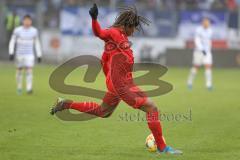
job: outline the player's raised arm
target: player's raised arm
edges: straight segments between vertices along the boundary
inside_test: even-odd
[[[14,57],[15,45],[17,37],[16,30],[17,29],[15,29],[11,37],[9,44],[9,54],[10,58],[9,56],[10,60],[12,60],[14,59]]]
[[[105,39],[109,37],[109,35],[110,35],[108,30],[106,29],[101,29],[101,27],[97,20],[98,13],[98,9],[96,4],[94,3],[93,7],[91,9],[90,7],[89,13],[92,18],[92,29],[95,35],[100,38],[104,40]]]

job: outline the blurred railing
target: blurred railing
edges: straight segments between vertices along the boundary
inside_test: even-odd
[[[191,0],[38,0],[34,1],[30,0],[0,0],[0,33],[1,37],[0,42],[2,49],[0,54],[7,57],[7,46],[4,21],[9,12],[15,11],[21,18],[26,14],[32,15],[36,27],[40,29],[43,48],[48,57],[63,59],[78,54],[82,54],[86,51],[93,55],[96,51],[99,56],[99,51],[104,45],[92,37],[91,24],[91,20],[88,14],[88,11],[93,2],[97,2],[99,7],[99,21],[103,27],[107,27],[112,24],[118,12],[117,6],[136,5],[140,14],[146,17],[152,21],[151,25],[148,28],[144,27],[144,34],[138,32],[135,36],[138,38],[132,40],[135,42],[133,48],[139,59],[144,48],[150,48],[152,55],[156,57],[165,53],[168,48],[176,48],[180,49],[193,47],[191,40],[196,26],[199,25],[201,18],[207,16],[212,20],[215,33],[214,38],[217,41],[214,41],[216,48],[229,48],[240,49],[239,28],[240,10],[235,3],[229,1],[238,2],[233,0],[205,0],[209,3],[202,3],[205,1]],[[96,47],[86,47],[92,45]]]

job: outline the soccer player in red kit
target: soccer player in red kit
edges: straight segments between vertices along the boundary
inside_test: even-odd
[[[105,49],[103,53],[101,62],[106,79],[106,83],[108,91],[106,93],[101,104],[100,105],[94,102],[77,102],[70,100],[63,99],[59,98],[54,106],[51,111],[51,114],[55,114],[56,112],[61,111],[65,109],[73,109],[82,112],[94,115],[99,117],[106,118],[110,116],[113,112],[121,100],[122,100],[130,106],[136,109],[139,109],[146,112],[146,117],[149,129],[150,129],[155,139],[158,148],[158,152],[161,153],[176,154],[180,154],[183,152],[176,150],[169,146],[167,146],[162,133],[162,128],[159,119],[159,115],[157,107],[155,103],[154,103],[134,84],[132,76],[132,72],[134,61],[133,52],[132,54],[131,45],[128,40],[128,36],[132,36],[135,30],[141,28],[141,23],[146,24],[150,22],[146,19],[138,15],[136,9],[129,7],[124,9],[117,18],[114,24],[110,28],[102,30],[97,20],[98,13],[98,9],[95,3],[89,12],[92,18],[92,27],[94,34],[105,42]]]

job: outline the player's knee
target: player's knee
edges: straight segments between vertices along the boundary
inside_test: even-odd
[[[201,65],[195,64],[194,64],[192,68],[195,68],[193,69],[198,70],[199,69]]]
[[[158,111],[157,107],[156,106],[152,106],[149,110],[148,113],[149,111],[149,113]]]
[[[27,75],[32,75],[32,69],[30,68],[26,68],[26,71]]]
[[[210,64],[206,64],[205,67],[205,69],[211,69],[212,67],[212,65]]]
[[[26,69],[27,72],[32,72],[32,68],[28,67]]]
[[[197,73],[197,71],[198,71],[200,67],[198,66],[194,66],[194,68],[193,66],[191,70],[193,73]]]
[[[154,102],[150,100],[147,100],[144,106],[144,108],[145,112],[149,113],[158,111],[158,109]]]

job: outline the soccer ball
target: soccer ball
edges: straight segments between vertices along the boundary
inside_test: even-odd
[[[151,134],[147,136],[145,144],[148,150],[148,151],[152,152],[156,152],[157,151],[157,147],[153,134]]]

